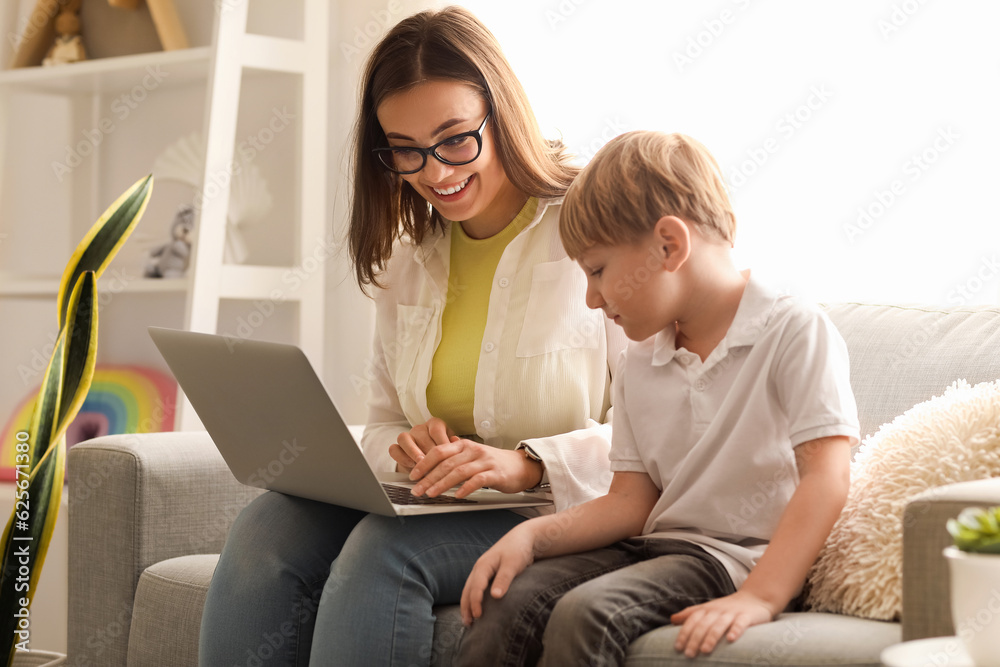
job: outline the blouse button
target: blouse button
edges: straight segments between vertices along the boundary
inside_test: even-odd
[[[505,288],[509,286],[510,282],[509,279],[505,278],[500,278],[498,282],[498,283],[501,288]]]
[[[484,346],[485,351],[487,352],[491,352],[495,349],[495,345],[491,342],[487,342]]]
[[[481,426],[484,430],[488,430],[491,428],[492,424],[489,420],[485,420],[481,422]]]

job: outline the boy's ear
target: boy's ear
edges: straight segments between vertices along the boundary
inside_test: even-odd
[[[654,229],[654,238],[657,245],[656,251],[663,264],[664,269],[671,272],[676,271],[687,261],[691,251],[691,234],[688,225],[681,219],[675,216],[665,216],[656,222]]]

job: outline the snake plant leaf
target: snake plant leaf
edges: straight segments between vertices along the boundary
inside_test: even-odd
[[[65,326],[60,332],[48,365],[44,374],[28,429],[30,435],[29,450],[29,470],[33,470],[53,440],[52,436],[56,423],[62,392],[64,374],[66,331]]]
[[[75,250],[62,277],[57,302],[60,333],[44,375],[28,429],[28,473],[17,466],[15,482],[23,500],[17,502],[3,533],[3,556],[0,565],[0,655],[11,665],[19,640],[18,613],[34,596],[59,511],[63,487],[66,457],[65,431],[81,407],[92,383],[96,359],[98,320],[96,280],[116,254],[144,212],[152,190],[152,175],[136,183],[108,208]]]
[[[66,455],[65,438],[60,438],[56,444],[50,448],[29,477],[28,492],[28,518],[22,525],[19,518],[15,524],[18,513],[24,507],[16,504],[5,530],[3,539],[4,549],[2,568],[0,572],[0,628],[5,656],[5,664],[11,665],[19,638],[16,634],[18,619],[15,615],[21,611],[21,598],[28,598],[29,604],[34,597],[57,517],[62,495]],[[25,577],[25,567],[30,574]]]
[[[89,270],[94,271],[98,278],[117,253],[145,211],[153,186],[153,176],[150,174],[134,184],[111,205],[91,228],[75,250],[63,274],[58,295],[58,324],[61,329],[66,318],[69,297],[81,274]]]
[[[58,419],[53,439],[57,439],[64,433],[82,406],[91,385],[96,364],[98,329],[98,316],[96,284],[96,274],[92,271],[86,271],[80,277],[70,299],[69,318],[66,324],[67,334],[64,349],[64,379],[59,405]]]

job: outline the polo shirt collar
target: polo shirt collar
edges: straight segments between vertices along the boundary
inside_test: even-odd
[[[735,316],[725,336],[705,361],[705,366],[713,364],[716,360],[724,358],[732,348],[754,345],[765,330],[779,296],[754,279],[751,273],[743,293]],[[667,365],[676,355],[676,329],[672,326],[657,333],[654,338],[653,344],[652,365],[657,366]]]

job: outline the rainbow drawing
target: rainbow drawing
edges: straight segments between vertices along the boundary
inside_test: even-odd
[[[85,440],[110,434],[161,432],[173,430],[174,413],[177,390],[176,382],[172,377],[157,370],[137,365],[99,365],[95,369],[93,383],[79,412],[66,433],[67,448]],[[35,387],[18,406],[3,428],[0,444],[0,481],[11,481],[15,479],[15,453],[16,433],[27,429],[39,387]]]

